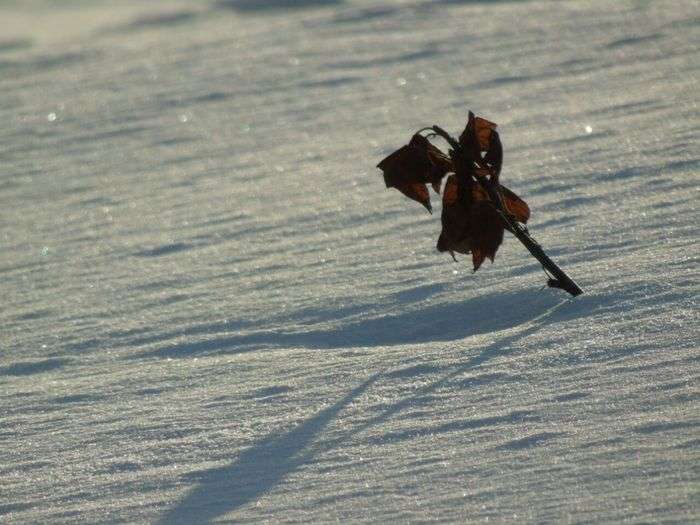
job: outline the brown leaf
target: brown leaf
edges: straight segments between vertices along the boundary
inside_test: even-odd
[[[451,159],[434,146],[423,136],[415,134],[409,143],[382,160],[377,166],[383,171],[386,186],[396,188],[408,197],[421,203],[430,211],[432,210],[426,184],[430,183],[435,191],[439,194],[440,182],[445,174],[453,169]]]
[[[488,170],[488,175],[494,179],[497,180],[500,173],[503,159],[503,152],[500,138],[496,130],[497,124],[482,118],[476,116],[470,111],[467,125],[459,138],[459,142],[470,156],[469,160]]]
[[[503,240],[504,232],[504,228],[501,217],[490,202],[486,200],[474,201],[471,212],[471,225],[472,223],[471,236],[472,254],[474,271],[478,270],[485,258],[489,258],[493,262],[497,251]]]
[[[456,176],[450,176],[447,180],[443,192],[443,205],[448,207],[453,205],[457,202],[458,196],[458,189],[457,180]]]
[[[442,228],[437,245],[438,251],[445,252],[472,253],[474,272],[478,269],[486,258],[493,260],[498,249],[503,239],[504,227],[501,217],[490,202],[487,193],[479,186],[473,182],[460,185],[456,176],[452,175],[447,179],[443,193]]]
[[[425,184],[417,183],[409,183],[407,184],[400,184],[395,187],[402,193],[409,198],[418,202],[425,206],[428,211],[432,214],[432,207],[427,187]]]
[[[498,125],[480,117],[475,117],[474,122],[474,129],[481,151],[486,151],[490,148],[492,133]]]
[[[453,164],[451,158],[429,142],[426,138],[419,134],[415,134],[412,138],[410,144],[419,149],[424,150],[432,166],[429,177],[432,184],[439,183],[446,173],[454,171]]]
[[[503,185],[500,185],[504,205],[509,213],[514,216],[515,220],[522,223],[527,223],[530,217],[530,211],[529,207],[525,201],[512,191]]]
[[[502,202],[507,211],[519,222],[526,224],[530,217],[530,209],[526,202],[506,186],[499,184],[498,186],[502,198]],[[476,185],[473,190],[480,200],[491,200],[487,192],[480,185]],[[481,168],[476,168],[474,173],[478,176],[485,176],[488,170]]]

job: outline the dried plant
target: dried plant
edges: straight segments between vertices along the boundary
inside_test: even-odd
[[[583,291],[549,259],[524,226],[530,218],[530,207],[518,195],[499,182],[503,159],[503,151],[496,123],[474,115],[470,110],[467,125],[457,141],[438,126],[423,128],[413,135],[409,143],[391,154],[378,164],[383,173],[386,186],[396,188],[407,197],[420,203],[432,214],[428,183],[438,195],[442,191],[442,230],[437,242],[437,251],[448,252],[456,260],[454,253],[471,254],[474,271],[478,270],[486,258],[493,260],[507,230],[515,235],[542,264],[549,277],[548,285],[565,289],[576,296]],[[436,136],[444,138],[451,147],[446,155],[428,139]],[[444,186],[441,181],[447,176]]]

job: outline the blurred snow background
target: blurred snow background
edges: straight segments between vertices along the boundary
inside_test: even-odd
[[[694,1],[544,2],[442,0],[324,1],[248,0],[141,2],[18,0],[0,4],[0,290],[0,519],[3,523],[72,522],[606,522],[700,522],[700,465],[698,181],[700,8]],[[503,181],[527,200],[533,211],[530,232],[587,293],[572,301],[560,290],[544,289],[540,265],[510,236],[493,264],[472,275],[468,256],[456,264],[433,249],[440,227],[438,201],[436,217],[384,186],[375,164],[422,126],[436,124],[459,134],[469,109],[498,123],[505,150]]]

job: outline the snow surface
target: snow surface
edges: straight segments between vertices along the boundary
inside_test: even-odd
[[[458,0],[138,2],[15,0],[0,6],[0,281],[0,520],[4,523],[135,522],[163,523],[252,522],[700,522],[700,397],[698,225],[700,6],[696,1],[496,2]],[[375,164],[422,126],[437,124],[459,134],[469,109],[498,123],[505,150],[503,181],[530,202],[532,234],[587,293],[573,300],[560,290],[542,289],[544,274],[520,244],[508,237],[495,262],[472,275],[468,256],[456,264],[433,248],[440,228],[438,199],[435,217],[384,184]]]

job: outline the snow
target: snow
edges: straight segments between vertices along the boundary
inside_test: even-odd
[[[0,519],[3,523],[136,522],[162,523],[253,522],[700,522],[698,191],[700,11],[696,2],[504,2],[432,0],[98,2],[5,1],[0,13],[0,179],[1,211],[0,408]],[[533,212],[529,231],[586,292],[576,299],[547,287],[539,266],[516,240],[508,236],[495,261],[473,274],[468,256],[455,263],[434,248],[440,227],[438,198],[435,217],[384,184],[375,164],[423,126],[437,124],[456,134],[462,131],[468,108],[498,124],[506,156],[501,180],[527,200]]]

